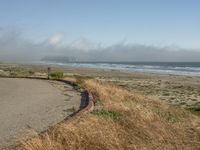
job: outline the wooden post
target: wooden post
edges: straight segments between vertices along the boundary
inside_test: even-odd
[[[48,67],[47,70],[48,75],[47,77],[48,81],[50,79],[51,67]]]

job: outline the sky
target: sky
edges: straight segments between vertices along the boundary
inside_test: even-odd
[[[127,53],[124,55],[142,55],[148,51],[150,57],[140,57],[139,60],[143,60],[148,58],[149,61],[156,61],[158,57],[154,58],[153,54],[161,51],[165,54],[172,56],[172,51],[178,55],[177,57],[168,57],[164,59],[167,61],[172,61],[177,59],[179,61],[198,61],[198,58],[194,57],[197,53],[200,53],[200,8],[200,0],[19,0],[15,1],[11,0],[0,0],[0,60],[7,60],[16,58],[16,60],[22,59],[21,55],[25,56],[29,53],[33,53],[34,59],[40,59],[45,56],[50,55],[66,55],[70,52],[77,57],[77,55],[91,55],[96,57],[101,52],[109,51],[111,57],[106,58],[109,60],[130,61],[134,61],[135,58],[119,57],[117,52],[122,51],[118,54]],[[189,50],[191,56],[186,57],[181,53],[188,53]],[[179,51],[184,59],[178,58],[179,53],[176,51]],[[82,57],[78,59],[86,60],[91,58]],[[139,48],[141,54],[135,53]],[[103,55],[97,59],[101,60],[104,56]],[[113,48],[121,50],[113,51]]]

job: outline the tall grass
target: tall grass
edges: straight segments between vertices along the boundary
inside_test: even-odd
[[[197,117],[181,109],[173,107],[151,99],[137,93],[130,92],[113,84],[110,84],[94,80],[85,80],[82,84],[82,86],[88,89],[94,94],[96,104],[94,113],[84,115],[80,118],[69,123],[63,123],[52,128],[47,132],[41,135],[38,135],[26,141],[23,141],[12,149],[35,150],[57,150],[76,149],[99,150],[106,149],[104,150],[117,149],[200,149],[200,119]],[[112,118],[117,118],[116,120]]]

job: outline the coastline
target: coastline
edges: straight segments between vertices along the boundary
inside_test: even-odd
[[[130,72],[135,73],[133,72],[142,73],[148,73],[170,75],[177,75],[196,76],[200,76],[200,63],[198,62],[82,62],[84,63],[79,62],[71,63],[43,62],[38,62],[34,64],[49,65],[50,65],[58,67],[66,67],[81,68],[98,69],[109,70],[113,70],[125,72]]]
[[[48,132],[44,134],[38,134],[27,141],[18,144],[15,149],[27,147],[30,149],[51,149],[62,148],[75,149],[80,148],[85,149],[97,142],[97,143],[103,147],[109,144],[111,149],[129,144],[128,139],[134,140],[134,144],[141,145],[141,149],[143,147],[152,148],[152,141],[155,149],[159,144],[162,148],[169,144],[168,148],[171,148],[175,147],[180,149],[185,148],[199,148],[199,114],[194,115],[188,111],[182,110],[179,106],[186,108],[192,108],[195,104],[200,104],[199,100],[200,78],[198,77],[146,74],[122,72],[110,70],[88,69],[83,68],[55,67],[51,66],[51,71],[54,72],[58,71],[63,72],[65,76],[64,80],[75,82],[82,87],[88,89],[92,94],[94,98],[94,111],[81,117],[74,122],[66,123],[65,121],[48,129]],[[7,73],[8,75],[23,76],[39,76],[47,77],[47,66],[41,65],[22,65],[17,64],[3,65],[1,63],[0,68],[1,72]],[[145,146],[143,136],[153,140],[147,140]],[[80,143],[73,145],[74,141],[80,141]],[[124,137],[126,140],[122,141],[120,137]],[[172,106],[167,104],[177,105],[177,107]],[[116,144],[112,142],[117,140]],[[109,138],[105,138],[108,134]],[[195,98],[195,101],[190,98]],[[157,137],[163,137],[160,139]]]
[[[94,78],[98,80],[102,80],[111,83],[129,90],[130,91],[138,92],[144,95],[173,105],[182,107],[187,109],[195,107],[200,105],[200,77],[193,76],[179,75],[162,74],[148,73],[137,72],[123,71],[106,69],[88,68],[81,68],[65,66],[46,65],[20,64],[0,64],[0,70],[5,70],[10,71],[9,70],[15,70],[19,72],[34,72],[34,76],[46,76],[47,67],[51,67],[53,71],[62,71],[67,76],[77,76],[90,78]]]

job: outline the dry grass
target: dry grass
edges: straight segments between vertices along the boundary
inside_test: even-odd
[[[113,84],[109,84],[101,81],[91,80],[86,80],[82,85],[91,91],[95,98],[95,103],[99,111],[100,110],[104,110],[110,113],[114,112],[120,114],[120,118],[116,120],[111,117],[106,117],[108,113],[103,113],[103,115],[93,113],[84,115],[80,118],[69,123],[63,123],[52,128],[47,132],[41,135],[37,135],[26,141],[22,141],[16,146],[9,149],[30,150],[56,150],[79,149],[89,149],[93,150],[102,149],[108,150],[113,149],[191,149],[200,149],[200,121],[199,117],[193,115],[183,110],[148,98],[140,94],[128,91]]]
[[[74,82],[76,82],[76,78],[75,78],[72,76],[65,76],[64,79],[65,80],[72,82],[76,83]]]

